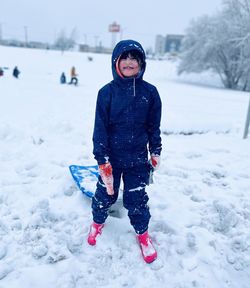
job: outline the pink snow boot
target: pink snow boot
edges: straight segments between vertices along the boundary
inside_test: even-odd
[[[104,224],[98,224],[94,222],[93,222],[90,227],[90,229],[87,240],[90,246],[91,245],[95,245],[96,243],[96,237],[102,233],[102,229],[104,226]]]
[[[150,263],[154,261],[157,257],[157,253],[152,243],[152,241],[149,235],[148,236],[148,231],[147,231],[142,234],[138,234],[137,237],[138,242],[141,250],[142,255],[146,263]]]

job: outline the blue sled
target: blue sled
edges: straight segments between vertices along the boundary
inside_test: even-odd
[[[87,187],[89,186],[88,184],[92,183],[93,185],[93,181],[95,184],[99,176],[98,167],[97,165],[90,166],[86,166],[72,165],[68,167],[74,180],[77,186],[82,192],[84,194],[90,198],[92,198],[94,195],[94,191],[90,191],[94,189],[91,189]]]

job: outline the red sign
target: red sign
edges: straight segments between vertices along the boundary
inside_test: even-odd
[[[109,32],[120,32],[120,25],[115,22],[113,22],[113,23],[109,25]]]

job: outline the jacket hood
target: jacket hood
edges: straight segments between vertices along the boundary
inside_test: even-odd
[[[120,56],[125,52],[131,51],[134,50],[138,51],[141,55],[142,57],[141,70],[137,76],[136,78],[142,78],[146,68],[146,59],[145,52],[140,43],[136,41],[132,40],[123,40],[119,42],[118,42],[114,49],[112,54],[111,63],[113,78],[116,79],[121,78],[118,74],[116,70],[116,63],[119,59]]]

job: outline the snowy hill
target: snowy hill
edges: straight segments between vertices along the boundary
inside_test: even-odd
[[[93,61],[88,61],[88,54],[71,52],[63,53],[57,52],[0,47],[0,67],[10,67],[0,79],[0,241],[0,288],[34,287],[39,288],[117,287],[222,288],[248,288],[250,280],[250,141],[242,139],[243,129],[248,100],[248,93],[224,90],[214,75],[206,74],[177,77],[174,63],[166,61],[148,61],[144,79],[157,86],[163,102],[162,136],[163,148],[161,167],[155,176],[155,184],[148,188],[150,210],[152,215],[149,230],[155,242],[159,257],[150,265],[144,264],[125,210],[122,210],[122,218],[109,217],[102,235],[99,239],[96,247],[91,247],[85,242],[92,218],[90,203],[76,188],[69,174],[68,166],[72,164],[95,164],[92,153],[92,133],[96,95],[99,88],[111,80],[110,55],[93,55]],[[79,86],[59,85],[59,76],[64,71],[68,75],[73,64],[79,76]],[[15,64],[21,69],[20,79],[15,79],[10,75]]]

